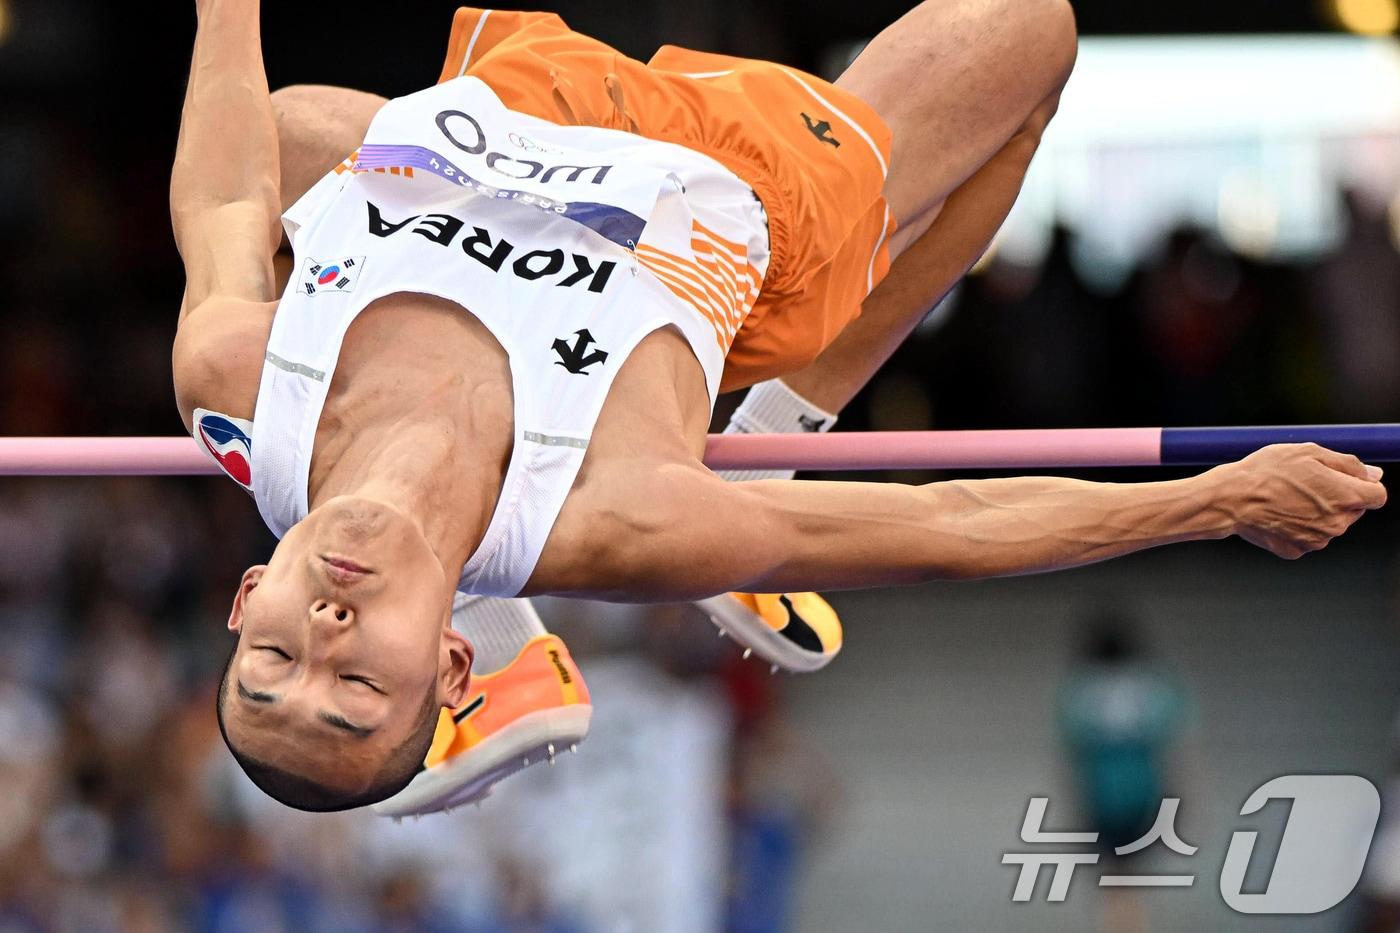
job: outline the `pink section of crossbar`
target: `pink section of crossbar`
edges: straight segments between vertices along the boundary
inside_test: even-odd
[[[708,441],[705,462],[714,469],[799,469],[803,470],[1025,468],[1158,465],[1160,461],[1160,428],[902,432],[783,435],[712,435]],[[218,466],[187,437],[27,438],[0,438],[0,475],[179,475],[219,473]]]
[[[783,435],[712,435],[708,442],[704,462],[714,470],[749,469],[848,470],[1013,468],[1017,469],[1101,466],[1159,466],[1161,428],[897,432]]]
[[[220,473],[219,467],[188,437],[0,437],[0,475],[179,475]]]

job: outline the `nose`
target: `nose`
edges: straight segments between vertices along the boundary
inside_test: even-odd
[[[337,602],[321,598],[314,601],[310,606],[309,615],[310,620],[313,624],[330,627],[346,627],[354,621],[354,610]]]

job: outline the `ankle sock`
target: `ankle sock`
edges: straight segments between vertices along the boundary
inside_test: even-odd
[[[530,601],[523,598],[509,599],[456,593],[453,604],[452,626],[471,642],[475,652],[473,674],[490,674],[508,666],[530,640],[547,632]]]
[[[793,391],[777,378],[753,386],[733,414],[723,433],[783,433],[826,432],[836,423],[837,416],[814,405]],[[729,481],[742,481],[764,479],[792,479],[794,471],[770,470],[719,471],[719,476]]]

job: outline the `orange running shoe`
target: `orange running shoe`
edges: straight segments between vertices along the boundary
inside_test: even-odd
[[[829,604],[816,593],[762,594],[730,593],[696,602],[696,606],[708,614],[724,635],[728,635],[745,648],[745,658],[754,653],[772,665],[775,673],[779,669],[795,672],[812,672],[826,666],[840,650],[843,639],[842,627],[838,616]]]
[[[592,712],[588,690],[563,641],[548,633],[531,639],[509,665],[499,671],[473,678],[466,703],[455,711],[442,710],[437,731],[423,768],[403,791],[371,807],[376,814],[397,818],[444,811],[485,798],[496,783],[536,762],[554,762],[556,751],[571,749],[587,736]]]

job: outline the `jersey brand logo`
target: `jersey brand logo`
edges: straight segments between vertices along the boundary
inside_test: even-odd
[[[838,148],[842,145],[831,133],[831,125],[827,120],[815,121],[806,113],[802,111],[801,116],[808,130],[819,140]]]
[[[319,262],[313,259],[306,259],[301,280],[300,290],[306,297],[331,292],[352,292],[365,258],[364,255],[356,257],[347,257],[331,262]]]
[[[554,364],[562,366],[570,373],[588,375],[587,368],[595,364],[603,364],[610,354],[600,349],[595,349],[589,353],[585,353],[589,345],[595,342],[590,332],[586,328],[575,332],[576,341],[571,346],[564,338],[557,338],[553,341],[552,348],[561,358]]]
[[[518,159],[500,151],[489,151],[487,137],[480,123],[471,115],[459,110],[447,110],[437,114],[435,121],[441,133],[454,147],[468,154],[478,156],[484,154],[486,167],[497,173],[516,180],[537,179],[543,184],[548,184],[563,172],[563,182],[578,182],[590,173],[587,183],[601,186],[613,165],[581,165],[563,164],[547,166],[543,162],[527,159]],[[524,139],[511,132],[507,138],[522,149],[543,152],[551,151],[530,141],[532,146],[523,146]]]
[[[518,253],[516,245],[480,226],[472,225],[470,235],[459,236],[466,228],[466,221],[447,214],[414,215],[396,222],[386,220],[376,205],[367,201],[369,233],[382,238],[391,236],[412,225],[411,232],[439,246],[449,247],[456,243],[464,254],[498,274],[508,269],[515,277],[529,281],[549,280],[557,287],[573,287],[585,283],[589,292],[602,293],[616,266],[615,261],[597,261],[576,253],[567,253],[559,248]]]

